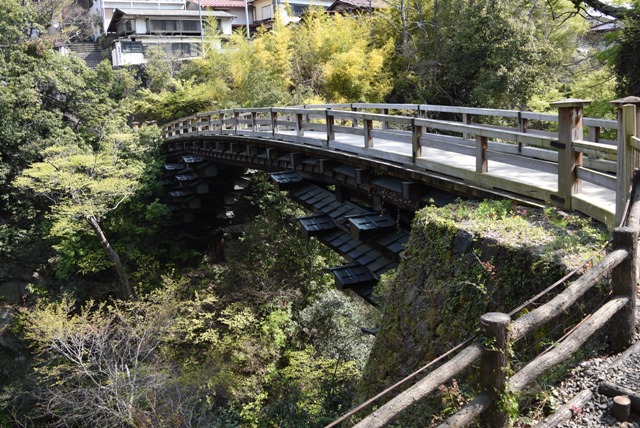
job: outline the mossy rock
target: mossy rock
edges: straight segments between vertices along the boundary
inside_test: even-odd
[[[360,398],[365,399],[377,393],[473,335],[477,329],[479,317],[486,312],[509,312],[595,254],[609,238],[606,228],[583,217],[567,214],[551,209],[534,209],[515,206],[509,201],[486,201],[482,202],[457,202],[441,208],[428,207],[416,213],[411,232],[411,236],[399,267],[392,279],[382,282],[383,313],[380,328],[362,380]]]

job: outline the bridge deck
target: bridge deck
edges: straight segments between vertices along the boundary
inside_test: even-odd
[[[330,148],[355,154],[362,155],[366,152],[367,156],[395,162],[412,163],[412,146],[410,142],[405,142],[376,138],[373,148],[364,149],[362,136],[346,134],[336,134],[335,139],[330,142]],[[466,173],[475,173],[477,157],[460,153],[456,153],[446,150],[423,146],[421,157],[416,160],[415,164],[423,169],[430,170],[461,178],[465,177]],[[528,186],[532,185],[546,190],[550,193],[557,192],[558,188],[558,178],[556,174],[496,161],[492,161],[488,170],[485,174],[489,177],[506,180]],[[616,195],[614,191],[590,182],[583,181],[581,193],[574,196],[611,213],[615,213]],[[321,146],[326,139],[326,133],[319,131],[306,131],[304,135],[306,144]],[[278,135],[296,138],[295,131],[280,130]],[[411,133],[407,131],[396,131],[397,135],[404,136],[410,139]]]

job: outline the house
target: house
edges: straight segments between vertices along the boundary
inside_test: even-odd
[[[198,57],[202,49],[203,41],[202,26],[216,22],[216,31],[223,36],[231,35],[233,15],[223,11],[176,9],[124,9],[116,8],[112,13],[106,32],[111,39],[110,46],[113,66],[140,64],[146,63],[145,53],[149,47],[156,46],[161,47],[171,57],[177,59],[188,59]]]
[[[93,16],[97,17],[94,32],[94,40],[103,39],[102,46],[108,46],[113,66],[140,64],[146,63],[145,53],[149,47],[158,46],[174,58],[184,59],[199,57],[203,42],[202,26],[213,21],[217,31],[224,36],[231,35],[233,15],[224,11],[202,10],[197,6],[191,7],[191,2],[187,0],[83,0]]]
[[[253,24],[256,26],[264,26],[267,28],[271,28],[276,13],[279,13],[285,25],[291,23],[298,23],[306,11],[311,7],[319,7],[325,10],[332,4],[333,0],[253,0]]]
[[[253,5],[252,1],[238,0],[188,0],[187,5],[187,9],[192,10],[198,10],[201,6],[203,10],[210,11],[211,10],[227,12],[233,16],[232,25],[232,30],[241,29],[245,29],[247,25],[253,26]]]
[[[355,13],[370,13],[378,9],[386,7],[386,4],[380,0],[336,0],[327,8],[327,12],[352,14]]]

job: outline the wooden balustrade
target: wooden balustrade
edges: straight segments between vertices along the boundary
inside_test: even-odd
[[[620,114],[619,122],[582,118],[582,108],[586,104],[578,99],[556,103],[558,115],[518,111],[412,104],[331,104],[273,108],[244,108],[207,112],[172,122],[164,127],[165,140],[189,138],[194,135],[209,137],[217,135],[230,135],[258,138],[270,138],[295,144],[316,146],[330,151],[338,150],[352,153],[360,157],[402,164],[408,169],[427,170],[456,177],[480,186],[503,189],[512,193],[558,205],[566,209],[576,209],[611,226],[618,224],[623,211],[631,164],[640,165],[640,150],[633,147],[638,124],[637,113]],[[557,176],[557,183],[544,185],[539,183],[494,176],[492,166],[493,162]],[[430,161],[424,149],[435,149],[475,157],[475,165],[470,171]],[[621,195],[610,209],[582,197],[582,183],[589,183]],[[595,138],[602,128],[622,129],[627,126],[635,132],[620,133],[618,146]],[[530,129],[533,121],[556,122],[559,130],[558,134]],[[514,127],[491,125],[475,122],[484,116],[516,121]],[[461,121],[428,118],[429,114],[459,115]],[[411,116],[376,113],[409,112]],[[583,136],[583,126],[591,129],[588,138]],[[634,158],[634,162],[624,163],[621,159]],[[625,151],[624,157],[617,156],[622,147]],[[618,108],[623,112],[624,102]]]

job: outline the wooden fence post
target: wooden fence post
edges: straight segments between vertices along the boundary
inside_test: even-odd
[[[640,105],[640,97],[627,97],[610,102],[617,109],[618,125],[617,147],[618,145],[617,162],[616,208],[616,225],[620,225],[626,204],[631,177],[632,165],[632,148],[630,144],[630,135],[638,135],[638,127],[640,124],[638,117],[640,110],[635,107]]]
[[[364,142],[365,148],[372,148],[373,146],[373,138],[371,134],[373,127],[373,121],[370,119],[363,119],[364,135]]]
[[[416,125],[414,118],[412,126],[412,154],[413,162],[415,163],[415,159],[422,156],[422,151],[421,146],[420,139],[424,134],[424,127],[421,125]]]
[[[272,136],[275,136],[276,133],[278,133],[278,123],[277,125],[278,117],[278,113],[271,110],[271,122],[272,132]]]
[[[303,119],[303,114],[299,113],[295,113],[295,126],[296,134],[299,138],[300,137],[304,136]]]
[[[257,116],[258,113],[254,111],[252,112],[251,113],[251,128],[252,132],[256,132],[258,131]]]
[[[225,119],[225,113],[221,111],[219,112],[220,126],[220,131],[225,131],[226,129],[226,125],[224,121]]]
[[[328,148],[330,144],[330,141],[335,140],[335,134],[334,127],[335,119],[333,115],[331,114],[329,109],[325,110],[326,116],[326,128],[327,138],[325,147]]]
[[[551,103],[551,106],[558,108],[558,118],[559,126],[557,143],[551,144],[558,149],[558,195],[552,195],[552,200],[565,209],[571,209],[572,205],[572,195],[581,192],[581,185],[580,181],[577,177],[577,167],[582,164],[582,153],[576,152],[573,148],[573,141],[583,139],[583,107],[590,104],[591,101],[575,99],[567,99],[562,101]]]
[[[234,118],[234,122],[233,124],[234,128],[234,133],[236,133],[236,135],[239,128],[239,119],[240,113],[234,110],[233,114]]]
[[[528,126],[528,119],[524,118],[521,111],[518,111],[518,115],[517,122],[518,132],[525,133],[527,132]],[[518,141],[518,152],[522,152],[523,145],[522,141]]]
[[[482,315],[480,319],[481,326],[484,330],[487,343],[482,359],[482,377],[485,390],[493,398],[493,406],[482,415],[482,426],[497,428],[505,428],[509,426],[509,415],[505,410],[503,404],[508,366],[508,329],[511,319],[508,314],[493,312]]]
[[[611,280],[612,292],[615,297],[629,297],[629,302],[612,320],[612,347],[615,352],[619,352],[627,348],[633,341],[635,330],[635,299],[637,279],[638,255],[638,238],[639,230],[637,226],[635,227],[622,227],[614,229],[613,240],[613,244],[614,250],[621,249],[627,250],[629,254],[625,260],[613,269]]]
[[[381,128],[385,130],[388,129],[389,129],[389,125],[387,121],[385,120],[383,120],[381,126]],[[386,116],[389,115],[389,109],[387,108],[383,108],[382,110],[382,114]]]
[[[488,172],[488,161],[486,156],[486,152],[488,145],[488,138],[485,136],[475,135],[476,147],[476,172],[483,173]]]
[[[467,125],[471,124],[473,120],[473,115],[472,115],[468,113],[463,113],[462,115],[463,123]],[[470,139],[471,135],[467,132],[464,132],[462,136],[463,139]]]

